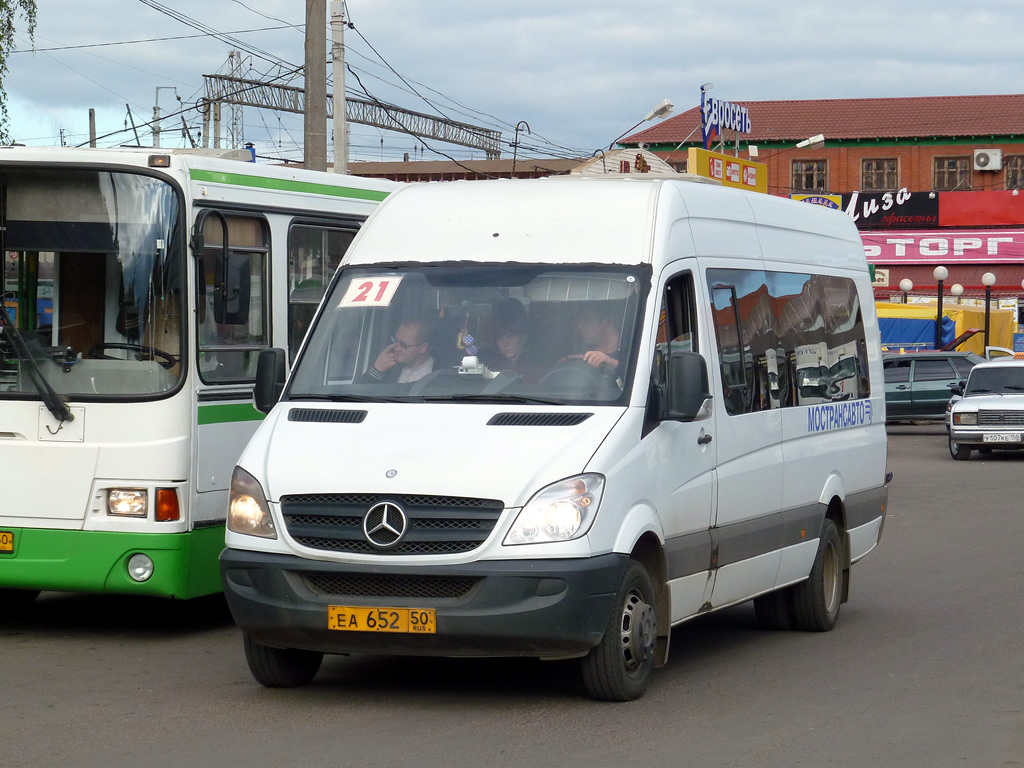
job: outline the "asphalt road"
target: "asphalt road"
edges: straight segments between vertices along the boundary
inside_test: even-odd
[[[682,625],[672,635],[672,657],[641,700],[626,704],[595,703],[583,698],[572,662],[366,658],[328,658],[313,685],[295,690],[264,690],[248,674],[239,636],[220,597],[190,604],[58,594],[44,594],[27,617],[0,624],[0,766],[84,768],[119,766],[283,766],[605,766],[642,765],[781,768],[794,766],[972,768],[1024,765],[1024,508],[1024,454],[996,454],[956,463],[949,457],[942,425],[890,427],[891,511],[880,546],[853,569],[851,596],[831,634],[759,631],[749,603]]]

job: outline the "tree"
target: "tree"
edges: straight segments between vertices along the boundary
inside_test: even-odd
[[[11,142],[8,133],[9,117],[7,107],[6,92],[4,88],[4,79],[8,71],[6,61],[14,46],[15,18],[19,11],[27,23],[27,32],[34,45],[34,35],[37,11],[36,0],[0,0],[0,144],[7,144]]]

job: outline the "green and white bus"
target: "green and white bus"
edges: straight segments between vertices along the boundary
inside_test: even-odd
[[[328,281],[366,216],[398,185],[393,182],[264,165],[201,152],[0,147],[0,251],[4,260],[0,327],[0,611],[30,602],[43,590],[150,595],[186,599],[220,591],[217,557],[223,548],[228,489],[236,459],[262,416],[251,405],[257,355],[265,347],[284,347],[294,356]]]

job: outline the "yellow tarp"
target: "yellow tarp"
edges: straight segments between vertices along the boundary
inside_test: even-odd
[[[943,316],[948,317],[955,322],[955,338],[970,329],[978,329],[979,332],[956,348],[961,351],[970,351],[984,356],[985,343],[984,339],[985,317],[984,307],[969,305],[948,304],[943,302]],[[1017,327],[1017,313],[1012,310],[992,308],[990,312],[989,345],[1013,349],[1013,335]],[[935,319],[937,308],[936,303],[899,303],[875,302],[878,317],[926,319]]]

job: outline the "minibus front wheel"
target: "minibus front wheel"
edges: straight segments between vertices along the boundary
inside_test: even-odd
[[[243,637],[246,659],[253,677],[263,686],[274,688],[296,687],[308,684],[315,676],[321,665],[323,654],[319,652],[295,649],[282,649],[266,646],[254,640],[248,632],[244,632]]]
[[[581,671],[586,689],[591,698],[610,701],[626,701],[638,698],[645,692],[654,664],[657,635],[657,620],[654,589],[647,569],[638,561],[631,559],[623,577],[614,608],[601,642],[582,659]]]

